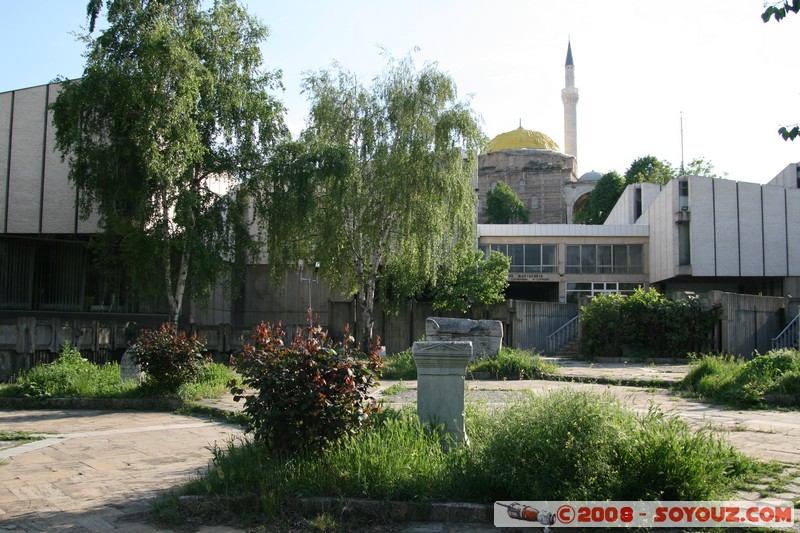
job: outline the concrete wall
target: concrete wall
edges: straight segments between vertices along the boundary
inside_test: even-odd
[[[664,187],[663,185],[652,183],[641,183],[627,186],[604,223],[608,225],[622,225],[640,223],[644,223],[647,221],[642,216],[652,203],[660,194]],[[636,189],[641,190],[642,210],[639,218],[635,217],[635,211]]]
[[[798,182],[798,176],[800,176],[800,163],[792,163],[787,166],[768,183],[769,185],[787,188],[800,188],[800,184]]]
[[[648,267],[649,279],[651,283],[658,280],[670,278],[675,276],[678,268],[678,244],[677,227],[674,221],[674,211],[677,204],[677,182],[673,180],[664,186],[659,195],[654,199],[643,213],[640,220],[650,226],[650,236],[648,248]]]
[[[708,295],[709,303],[721,307],[720,331],[721,351],[735,355],[749,357],[757,350],[761,354],[767,353],[771,348],[771,339],[779,334],[784,326],[784,310],[785,302],[784,298],[759,296],[727,293],[718,291],[711,291]]]
[[[97,231],[98,216],[94,215],[85,221],[78,219],[76,207],[77,193],[68,180],[68,164],[61,161],[61,155],[55,148],[55,128],[52,122],[52,112],[47,110],[48,104],[54,102],[58,94],[59,85],[50,84],[0,94],[0,219],[3,233],[30,234],[63,234],[92,233]]]

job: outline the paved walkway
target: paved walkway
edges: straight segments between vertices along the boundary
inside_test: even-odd
[[[214,445],[223,446],[231,439],[241,435],[241,430],[235,426],[167,413],[87,411],[26,410],[0,413],[0,430],[12,430],[43,434],[44,440],[0,450],[0,460],[9,463],[0,467],[0,531],[39,532],[67,531],[86,532],[117,530],[135,532],[158,531],[141,519],[156,496],[194,478],[208,466]]]
[[[0,411],[0,430],[13,430],[44,434],[47,439],[7,449],[0,442],[0,460],[8,463],[0,467],[0,531],[38,532],[63,531],[89,532],[114,530],[137,532],[159,531],[143,520],[156,496],[195,477],[207,467],[214,445],[221,446],[242,434],[240,428],[226,424],[166,413],[42,410]],[[467,398],[501,405],[529,391],[540,392],[558,388],[573,387],[615,394],[634,409],[644,411],[652,403],[687,420],[696,427],[709,427],[726,435],[737,448],[755,457],[800,464],[800,416],[797,411],[750,411],[726,410],[682,398],[665,390],[569,382],[531,381],[468,381]],[[681,365],[628,365],[621,363],[592,364],[561,361],[566,378],[646,379],[679,380],[687,369]],[[385,390],[398,382],[382,382],[377,394],[386,402],[397,405],[416,401],[416,381],[403,382],[400,393],[385,395]],[[411,524],[406,531],[447,531],[462,530],[445,524]],[[229,396],[205,403],[226,409],[240,409],[241,405]],[[795,481],[780,498],[798,500],[800,489]],[[200,531],[235,531],[228,528],[206,528]],[[476,526],[472,531],[494,529]],[[757,494],[742,495],[755,499]]]

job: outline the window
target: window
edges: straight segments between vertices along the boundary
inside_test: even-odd
[[[577,303],[583,297],[592,297],[599,294],[613,293],[632,294],[637,288],[641,287],[641,284],[609,282],[581,283],[568,283],[566,285],[567,301],[571,303]]]
[[[641,217],[642,213],[642,190],[640,185],[639,187],[635,187],[634,192],[634,221]]]
[[[567,245],[566,273],[601,274],[605,273],[626,274],[638,274],[643,273],[643,256],[642,245]]]
[[[511,264],[509,272],[514,273],[552,273],[557,272],[557,245],[521,244],[497,245],[493,244],[488,246],[484,245],[478,247],[488,253],[488,250],[498,251],[506,255],[511,258]]]

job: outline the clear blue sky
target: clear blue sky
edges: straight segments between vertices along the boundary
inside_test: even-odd
[[[402,0],[250,0],[247,8],[269,26],[272,34],[263,47],[267,67],[283,70],[286,89],[281,96],[290,110],[286,120],[294,134],[302,129],[307,108],[299,87],[303,72],[329,66],[334,59],[368,79],[379,73],[384,63],[381,48],[398,58],[418,47],[417,62],[435,61],[455,79],[461,93],[484,118],[484,132],[490,137],[515,128],[521,119],[524,127],[546,133],[564,147],[562,98],[567,40],[571,38],[580,98],[578,105],[579,172],[625,170],[634,158],[648,154],[680,164],[680,116],[683,112],[685,160],[703,156],[732,179],[765,183],[789,162],[800,162],[800,141],[786,143],[775,133],[779,126],[800,122],[800,15],[791,15],[781,23],[760,21],[761,0],[674,0],[657,2],[640,0]],[[69,33],[83,31],[87,0],[0,0],[0,92],[46,83],[57,76],[78,77],[82,74],[84,45]]]

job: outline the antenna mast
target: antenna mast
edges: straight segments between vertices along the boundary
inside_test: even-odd
[[[684,138],[683,125],[682,110],[680,113],[680,126],[681,148],[681,164],[680,171],[681,175],[684,175]]]

